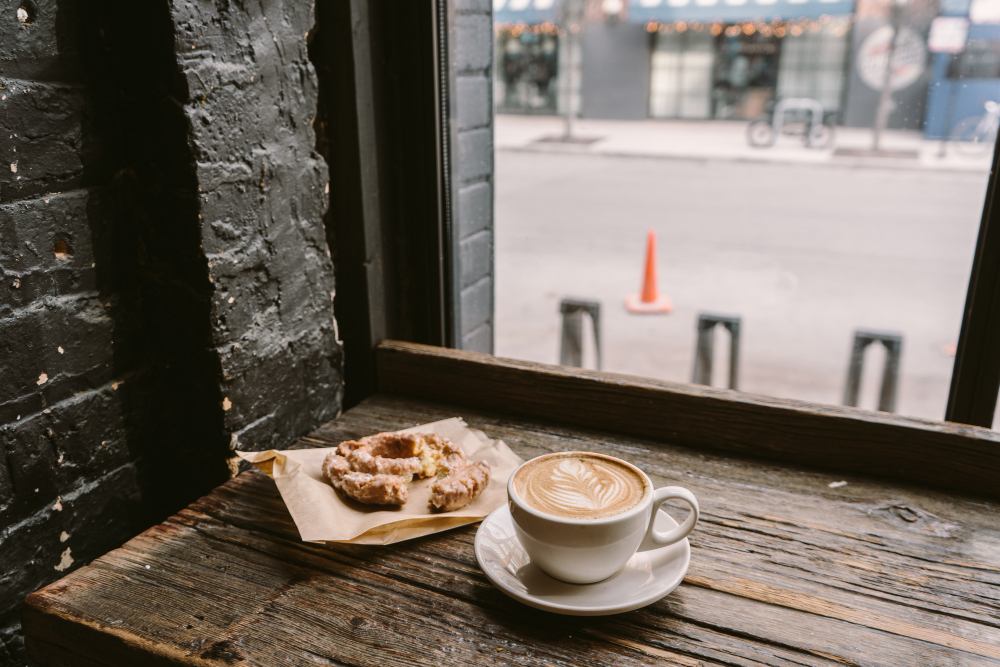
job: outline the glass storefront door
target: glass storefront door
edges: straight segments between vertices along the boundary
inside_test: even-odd
[[[754,30],[745,30],[735,24],[727,27],[717,38],[716,57],[712,88],[712,117],[718,119],[752,119],[765,113],[770,102],[774,99],[778,76],[780,48],[780,39],[773,35]]]
[[[499,111],[553,113],[557,111],[559,63],[559,37],[553,32],[543,32],[537,29],[501,31],[497,36],[497,71],[495,97]]]
[[[714,38],[702,25],[679,31],[673,29],[658,32],[655,37],[651,68],[650,105],[650,115],[655,118],[672,118],[705,119],[710,117],[710,104],[713,66],[715,55]]]
[[[845,18],[810,22],[789,32],[782,41],[778,87],[778,98],[807,98],[817,100],[827,112],[839,112],[842,102],[849,47],[847,36],[850,29],[850,20]]]

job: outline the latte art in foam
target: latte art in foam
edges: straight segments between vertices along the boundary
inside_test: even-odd
[[[524,466],[518,473],[514,482],[517,493],[528,505],[543,512],[573,518],[601,518],[624,512],[641,501],[647,491],[644,479],[631,468],[610,458],[586,454],[567,454],[543,457]]]

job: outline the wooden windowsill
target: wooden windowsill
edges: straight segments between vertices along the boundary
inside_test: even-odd
[[[824,405],[701,386],[535,363],[398,341],[384,341],[377,348],[379,390],[460,405],[485,408],[560,423],[644,437],[705,451],[742,455],[787,464],[799,464],[836,473],[852,473],[1000,499],[1000,433],[982,427],[921,419],[840,406]]]
[[[914,478],[901,483],[822,468],[848,459],[824,456],[786,465],[751,460],[753,436],[763,431],[773,409],[792,421],[797,438],[810,438],[797,407],[778,401],[753,417],[754,398],[701,415],[664,412],[688,405],[702,390],[546,368],[390,342],[379,349],[380,387],[383,391],[296,443],[297,448],[327,446],[348,438],[455,416],[507,443],[525,459],[549,451],[576,449],[605,451],[636,462],[659,484],[682,484],[697,493],[703,518],[691,537],[692,563],[684,583],[664,600],[637,611],[608,618],[565,618],[522,607],[491,586],[478,568],[471,548],[475,525],[388,547],[303,544],[271,481],[257,472],[245,472],[158,526],[28,598],[23,622],[29,654],[41,665],[180,664],[593,664],[644,665],[659,661],[681,664],[974,664],[1000,659],[996,611],[1000,602],[1000,502],[922,488]],[[866,418],[894,456],[903,455],[892,430],[917,428],[922,446],[941,441],[958,453],[992,440],[978,431],[873,415]],[[771,438],[764,455],[774,458],[792,449],[795,438]],[[699,420],[718,442],[710,452],[693,442]],[[738,438],[717,422],[734,414],[750,422]],[[864,437],[865,429],[841,423],[838,443]],[[826,418],[835,426],[849,417],[832,408]],[[564,398],[539,398],[555,386]],[[711,402],[727,398],[704,389]],[[601,412],[598,390],[609,404]]]

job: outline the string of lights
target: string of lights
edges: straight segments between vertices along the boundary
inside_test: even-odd
[[[751,36],[757,34],[763,37],[783,38],[787,36],[798,37],[807,34],[825,33],[837,37],[844,37],[849,32],[853,19],[849,17],[836,17],[824,15],[816,19],[759,21],[749,21],[737,23],[685,21],[667,22],[650,21],[645,24],[646,32],[665,34],[691,32],[699,33],[706,32],[714,36],[723,35],[734,37],[740,35]],[[561,32],[560,27],[551,21],[537,24],[511,23],[497,25],[497,31],[516,37],[524,33],[557,35]]]
[[[514,23],[503,23],[497,24],[496,28],[498,32],[509,34],[516,37],[524,33],[537,34],[558,34],[561,32],[560,28],[557,24],[550,22],[543,22],[536,24]]]

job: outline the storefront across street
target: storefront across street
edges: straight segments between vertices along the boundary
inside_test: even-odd
[[[725,119],[750,119],[764,114],[771,102],[778,98],[799,97],[817,99],[828,113],[841,109],[853,1],[804,0],[800,2],[769,0],[644,0],[630,6],[629,21],[644,22],[652,38],[652,50],[649,116],[656,118]]]
[[[770,103],[779,97],[805,97],[819,100],[827,112],[836,113],[842,108],[854,0],[633,0],[618,17],[587,25],[587,31],[600,33],[600,40],[588,35],[583,38],[583,115],[591,117],[717,119],[750,119],[765,113]],[[502,111],[564,113],[566,93],[559,86],[560,65],[565,61],[559,33],[560,4],[551,0],[499,0],[494,4],[497,29],[497,105]],[[586,82],[615,82],[615,106],[590,115],[586,111],[596,105],[588,99],[604,93],[586,86]],[[610,53],[633,55],[631,63],[619,63],[619,72],[595,72],[608,66]],[[632,90],[621,90],[622,79],[631,80]]]

